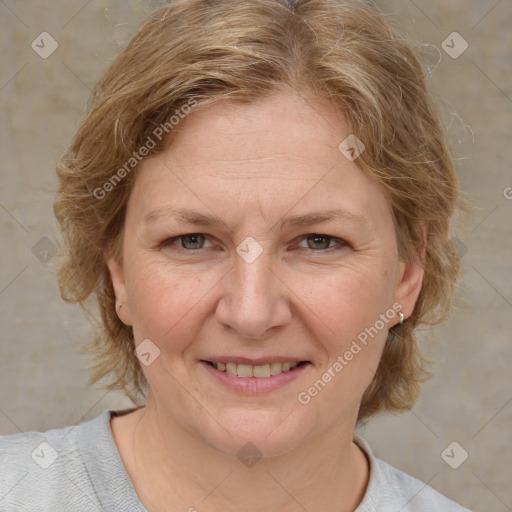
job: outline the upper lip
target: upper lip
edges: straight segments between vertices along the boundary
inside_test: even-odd
[[[227,363],[245,364],[253,366],[263,365],[269,363],[301,362],[303,361],[308,362],[304,359],[299,357],[289,356],[266,356],[255,358],[251,358],[240,356],[227,355],[225,356],[213,356],[202,360],[209,362],[220,363],[218,362]]]

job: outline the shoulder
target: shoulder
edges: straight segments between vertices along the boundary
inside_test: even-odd
[[[87,438],[99,436],[97,441],[101,443],[101,434],[108,419],[109,411],[105,411],[102,415],[84,424],[42,432],[30,432],[4,436],[0,437],[0,511],[14,510],[19,511],[32,510],[88,510],[101,509],[90,478],[84,455],[84,448],[87,444]]]
[[[434,511],[443,512],[471,512],[440,493],[425,483],[401,471],[387,463],[375,457],[368,443],[358,436],[353,439],[365,452],[370,462],[370,478],[366,494],[356,512],[394,512],[398,509],[402,512],[430,512]]]

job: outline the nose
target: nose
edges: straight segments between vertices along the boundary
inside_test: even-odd
[[[290,295],[289,290],[276,270],[271,268],[269,258],[263,253],[255,262],[248,263],[241,258],[236,258],[235,267],[221,282],[221,297],[217,305],[215,317],[219,323],[229,330],[233,331],[240,337],[248,339],[263,339],[275,331],[277,327],[281,327],[290,322],[291,316],[289,301]]]

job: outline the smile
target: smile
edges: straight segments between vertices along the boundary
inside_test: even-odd
[[[242,394],[256,394],[274,391],[299,378],[302,373],[313,367],[310,361],[273,362],[255,365],[241,364],[233,362],[226,362],[201,360],[200,365],[206,372],[213,381],[219,384],[223,387]]]
[[[252,377],[261,378],[268,378],[291,370],[305,362],[286,362],[282,363],[278,362],[274,362],[261,365],[254,366],[246,364],[240,364],[228,362],[212,362],[206,361],[216,369],[222,372],[226,372],[230,375],[246,378]]]

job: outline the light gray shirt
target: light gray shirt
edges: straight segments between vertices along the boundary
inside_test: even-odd
[[[112,411],[106,410],[96,418],[82,424],[43,432],[32,432],[0,436],[0,511],[61,512],[91,512],[95,511],[118,512],[147,512],[138,497],[127,474],[114,441],[109,421]],[[355,440],[367,455],[370,462],[370,479],[364,498],[355,512],[462,512],[469,510],[458,505],[422,482],[400,471],[374,456],[370,447],[364,440],[356,435]],[[197,504],[196,511],[201,512],[201,507]],[[190,503],[191,511],[196,504]]]

